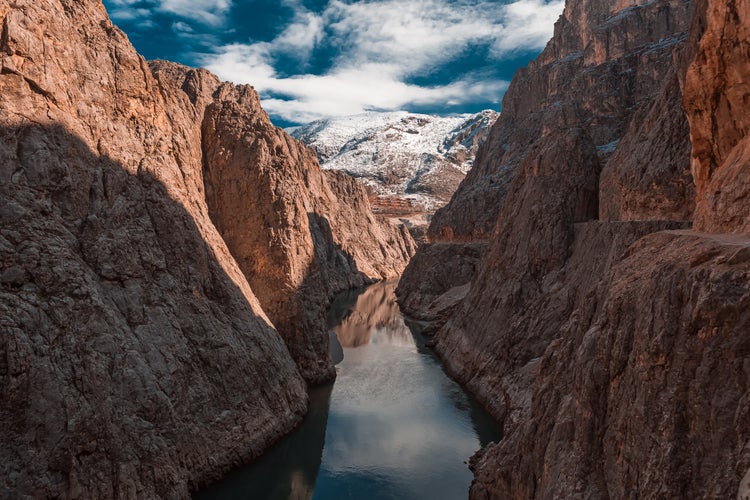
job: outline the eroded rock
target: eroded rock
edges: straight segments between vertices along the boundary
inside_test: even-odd
[[[743,1],[722,2],[701,0],[696,2],[696,14],[693,27],[693,35],[696,41],[695,56],[685,79],[685,106],[689,121],[692,144],[692,169],[697,189],[695,225],[698,230],[712,232],[750,232],[750,182],[749,178],[750,154],[750,120],[746,111],[750,105],[750,7]]]
[[[226,221],[212,220],[222,186],[216,185],[204,153],[213,145],[207,143],[206,110],[224,107],[240,113],[235,122],[226,116],[217,121],[229,138],[237,137],[237,156],[260,151],[258,165],[225,165],[246,171],[281,168],[264,176],[227,179],[241,183],[266,181],[265,189],[287,186],[278,196],[311,199],[306,238],[281,249],[315,255],[309,265],[320,274],[313,285],[324,287],[321,296],[349,283],[398,273],[413,249],[407,230],[382,224],[372,216],[364,194],[350,179],[325,176],[313,165],[291,161],[286,152],[306,153],[300,145],[272,127],[251,88],[222,85],[211,73],[164,63],[147,64],[108,18],[101,3],[94,0],[24,1],[0,1],[0,367],[1,497],[125,498],[187,497],[190,487],[215,478],[231,466],[255,457],[299,422],[306,410],[307,386],[287,347],[268,316],[281,314],[265,301],[268,291],[290,285],[290,280],[270,281],[284,260],[268,260],[267,281],[256,294],[234,256]],[[231,226],[246,235],[263,234],[274,220],[256,212],[237,213],[233,216],[259,224]],[[313,368],[298,360],[309,379],[330,372],[327,355],[310,350]],[[244,150],[233,124],[242,131],[257,130],[263,146]],[[306,303],[312,316],[326,304],[316,300]],[[292,213],[281,208],[274,215],[283,220]],[[328,342],[327,331],[320,329],[320,340]],[[342,226],[359,232],[344,234]],[[286,150],[275,147],[287,140]]]
[[[693,12],[690,1],[612,2],[569,0],[550,44],[529,68],[518,73],[504,99],[503,113],[464,184],[430,228],[433,239],[489,242],[467,295],[435,338],[435,346],[449,370],[504,424],[505,438],[478,453],[470,462],[476,478],[469,495],[473,498],[520,498],[741,497],[746,494],[748,462],[748,314],[748,239],[740,235],[711,235],[685,230],[694,212],[696,229],[725,233],[747,231],[745,122],[739,115],[748,94],[742,79],[747,65],[744,4],[698,1]],[[410,279],[401,289],[430,296]],[[692,189],[688,161],[690,147],[697,188]],[[408,294],[402,298],[424,311],[427,306]],[[684,99],[690,126],[690,144],[682,104]]]

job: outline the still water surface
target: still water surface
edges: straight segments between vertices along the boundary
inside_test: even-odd
[[[259,460],[235,472],[195,497],[201,499],[415,499],[433,500],[466,498],[472,477],[466,463],[471,455],[482,446],[501,437],[498,426],[470,397],[463,389],[445,375],[436,357],[425,345],[417,327],[407,325],[395,301],[395,282],[382,282],[366,288],[342,293],[332,304],[329,321],[344,349],[344,359],[337,367],[338,375],[335,383],[312,389],[309,414],[299,428],[281,441]]]

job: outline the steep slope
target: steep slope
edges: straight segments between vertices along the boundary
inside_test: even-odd
[[[750,232],[750,204],[746,202],[750,194],[750,180],[747,175],[747,166],[750,161],[750,118],[746,112],[750,104],[750,48],[747,42],[750,37],[750,7],[744,1],[712,2],[700,0],[697,9],[703,14],[695,19],[696,27],[706,26],[705,32],[698,43],[696,56],[687,73],[685,107],[689,118],[692,144],[692,167],[698,192],[695,222],[697,229],[712,232]]]
[[[0,322],[1,454],[0,497],[186,497],[189,481],[203,482],[234,462],[250,458],[297,423],[306,408],[306,392],[302,378],[211,221],[202,194],[200,146],[170,118],[149,70],[122,33],[113,27],[99,2],[0,2],[2,68],[0,78],[1,153]]]
[[[603,167],[627,131],[635,112],[653,103],[669,73],[674,48],[682,44],[686,36],[689,2],[682,0],[660,1],[603,2],[591,1],[569,2],[555,27],[555,34],[540,56],[527,67],[518,71],[503,99],[502,112],[488,140],[478,152],[474,167],[447,206],[437,212],[429,233],[432,240],[462,241],[488,238],[494,228],[509,186],[530,146],[566,128],[581,128],[588,134]],[[661,187],[662,179],[639,187],[675,200],[671,202],[679,208],[691,199],[691,192]],[[682,168],[681,174],[689,187],[689,169]],[[682,219],[689,210],[679,209],[673,218]]]
[[[307,381],[322,382],[335,375],[329,358],[325,311],[330,298],[339,291],[369,282],[399,276],[415,249],[412,239],[403,225],[397,226],[371,213],[365,189],[346,175],[321,171],[313,152],[273,125],[261,107],[258,95],[251,87],[220,84],[212,75],[171,63],[159,61],[150,63],[155,75],[169,95],[179,97],[171,108],[196,110],[194,121],[199,129],[203,146],[203,174],[209,213],[266,312],[286,342]]]
[[[689,1],[623,2],[619,4],[569,1],[555,28],[555,35],[537,59],[517,73],[503,99],[503,111],[477,155],[474,166],[447,206],[437,211],[427,234],[433,243],[472,244],[490,241],[496,231],[516,235],[503,246],[509,254],[536,234],[543,240],[553,231],[562,246],[541,251],[530,244],[529,251],[544,259],[549,251],[566,253],[573,223],[600,218],[604,220],[689,220],[692,216],[695,195],[689,164],[690,145],[686,135],[688,125],[683,112],[674,59],[684,45],[689,22]],[[540,174],[539,162],[549,162],[552,174],[566,176],[565,170],[574,167],[586,187],[566,202],[570,206],[564,217],[547,209],[548,195],[558,199],[569,195],[549,184],[515,200],[527,199],[528,207],[535,207],[528,224],[516,223],[513,231],[502,229],[500,219],[510,220],[502,213],[509,191],[522,189],[527,178],[548,177]],[[476,265],[461,260],[468,253],[457,248],[453,251],[457,262],[447,265],[435,261],[429,246],[423,246],[413,260],[415,266],[451,269]],[[421,314],[408,306],[425,301],[413,297],[428,285],[417,280],[402,280],[397,293],[407,314]],[[572,139],[579,144],[567,149],[558,146]],[[514,255],[496,256],[497,261],[516,259]],[[582,157],[576,148],[585,147],[588,152]],[[472,278],[466,275],[458,286]],[[514,189],[512,182],[521,173]],[[513,273],[525,274],[520,267]],[[585,162],[571,167],[575,161]]]
[[[399,302],[414,305],[443,325],[435,336],[436,348],[451,373],[468,386],[505,426],[506,438],[477,455],[471,463],[477,477],[470,494],[476,498],[745,497],[750,481],[748,356],[748,239],[741,235],[710,235],[680,229],[696,210],[696,230],[746,232],[748,162],[743,159],[746,134],[739,109],[747,103],[747,14],[741,3],[697,2],[694,12],[689,2],[662,1],[609,3],[597,0],[569,0],[551,42],[537,61],[514,79],[497,122],[473,169],[448,206],[437,214],[429,231],[446,245],[464,249],[463,241],[489,241],[473,279],[460,278],[468,290],[457,304],[440,295],[425,305],[425,284],[414,279],[411,267],[427,268],[433,247],[421,249],[399,285]],[[697,190],[691,186],[689,163],[691,146]],[[682,88],[690,125],[688,142]],[[440,303],[453,309],[450,315],[439,309]],[[430,277],[437,286],[445,280]]]
[[[487,449],[473,464],[478,476],[471,493],[477,498],[624,498],[636,492],[644,497],[711,498],[736,498],[741,480],[750,471],[748,383],[747,363],[750,351],[748,302],[750,298],[750,241],[746,238],[703,235],[684,230],[652,234],[631,246],[619,262],[615,261],[593,287],[582,287],[588,290],[542,357],[525,368],[535,381],[530,413],[504,441]]]
[[[327,352],[313,351],[296,366],[290,354],[302,344],[327,342],[327,332],[315,325],[284,335],[288,348],[268,317],[280,314],[266,298],[275,290],[300,295],[286,280],[284,260],[298,262],[293,252],[303,248],[316,259],[308,263],[320,275],[311,282],[325,289],[303,304],[311,315],[322,314],[325,302],[318,297],[349,284],[396,274],[413,247],[406,231],[376,221],[354,180],[321,173],[316,163],[296,163],[281,151],[261,147],[281,137],[293,151],[305,148],[272,127],[251,88],[223,85],[206,71],[155,63],[153,71],[111,23],[100,1],[84,0],[0,2],[0,331],[0,443],[0,497],[186,497],[189,485],[205,482],[236,463],[252,458],[299,422],[306,409],[306,387],[300,372],[315,381],[333,374]],[[264,283],[235,260],[238,241],[260,234],[256,245],[271,247],[268,212],[219,213],[224,201],[222,191],[247,190],[251,182],[275,186],[267,177],[220,177],[215,168],[278,169],[268,174],[289,186],[286,191],[274,191],[284,198],[306,196],[312,200],[309,234],[300,236],[283,225],[275,229],[288,236],[285,257],[266,262]],[[231,137],[256,125],[263,159],[257,164],[223,163],[207,154],[213,146],[246,155],[240,144],[210,142],[216,126]],[[210,114],[214,109],[237,111],[238,117]],[[284,222],[287,206],[275,206]],[[325,186],[313,194],[315,183]]]
[[[291,130],[292,135],[315,149],[323,168],[342,171],[358,179],[371,188],[377,197],[384,198],[394,197],[409,200],[414,210],[433,211],[447,202],[466,173],[471,169],[477,149],[484,141],[498,114],[489,110],[477,114],[443,117],[402,112],[365,114],[317,121]]]

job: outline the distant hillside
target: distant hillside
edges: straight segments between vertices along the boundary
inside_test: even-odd
[[[485,140],[491,127],[499,115],[490,109],[479,113],[445,117],[399,112],[380,113],[374,112],[353,116],[321,120],[288,130],[292,135],[316,149],[322,168],[345,171],[370,187],[377,198],[384,200],[396,198],[402,203],[404,199],[417,210],[430,212],[446,204],[465,175],[471,168],[479,145]],[[391,205],[399,203],[391,199]]]

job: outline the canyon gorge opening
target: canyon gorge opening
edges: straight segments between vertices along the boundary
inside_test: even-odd
[[[750,3],[746,0],[568,0],[543,51],[516,71],[502,98],[500,114],[476,110],[448,119],[417,113],[357,115],[285,130],[274,126],[262,103],[279,104],[249,85],[224,82],[207,70],[141,57],[100,0],[0,0],[0,445],[2,498],[183,498],[199,496],[430,498],[750,498],[750,55]],[[142,14],[155,24],[177,9],[179,2],[107,2],[123,23]],[[340,3],[318,15],[305,3],[304,19],[360,26],[362,3]],[[233,2],[191,6],[214,30]],[[492,2],[435,3],[437,13],[474,15]],[[554,2],[521,0],[501,4],[545,13]],[[259,85],[285,85],[280,75],[258,73]],[[274,35],[274,48],[293,39]],[[225,45],[218,57],[237,55]]]

